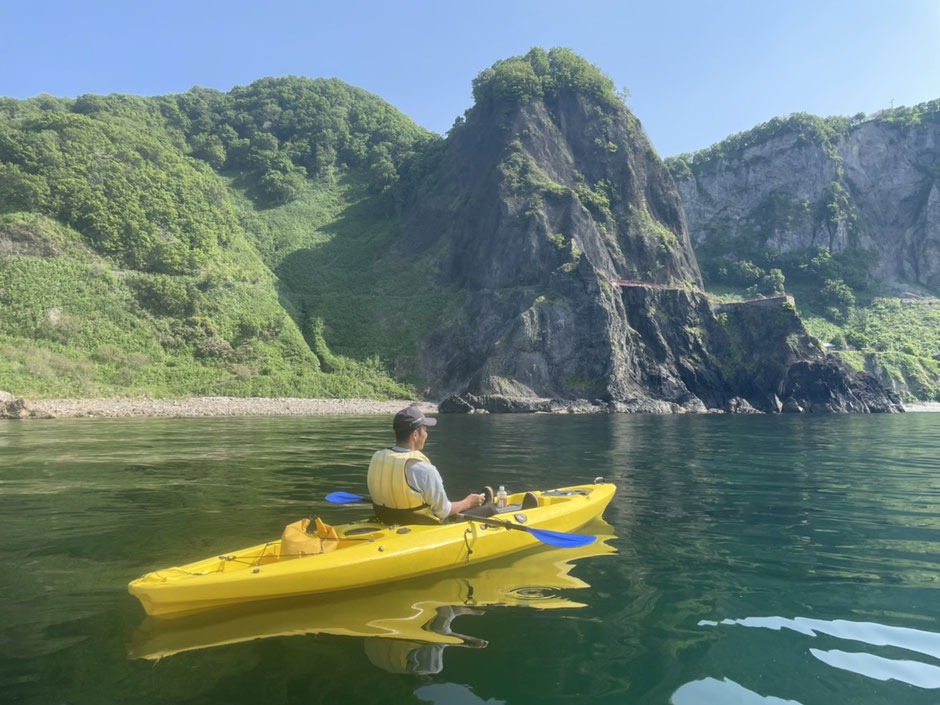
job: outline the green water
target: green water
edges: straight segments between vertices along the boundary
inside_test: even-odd
[[[372,417],[34,421],[0,423],[0,531],[5,547],[0,575],[0,700],[5,703],[613,703],[732,704],[940,703],[940,413],[884,416],[443,416],[426,449],[455,497],[488,483],[514,489],[559,487],[603,476],[620,488],[605,515],[612,554],[578,558],[571,572],[582,587],[513,586],[512,605],[477,605],[472,597],[445,609],[427,630],[463,635],[463,646],[399,645],[419,673],[393,673],[392,641],[319,632],[310,614],[337,616],[350,607],[344,598],[324,598],[198,617],[169,627],[149,621],[125,584],[142,573],[275,538],[286,523],[315,512],[335,524],[362,516],[361,507],[328,505],[320,499],[330,490],[364,491],[364,471],[372,450],[388,442],[388,419]],[[514,575],[512,560],[488,575],[471,566],[453,577],[431,576],[397,589],[350,597],[378,610],[404,591],[435,593],[448,585]],[[157,660],[136,658],[160,629],[179,634],[189,649]],[[239,636],[226,645],[199,645],[199,630],[219,628]],[[279,625],[274,636],[239,628],[249,619]],[[540,600],[553,596],[584,605],[540,610]],[[519,560],[554,561],[535,551]]]

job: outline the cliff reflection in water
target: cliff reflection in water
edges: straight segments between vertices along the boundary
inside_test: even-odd
[[[453,622],[458,616],[484,614],[484,608],[499,606],[525,606],[542,610],[585,607],[585,603],[575,601],[566,596],[566,590],[590,588],[586,582],[570,574],[577,560],[617,552],[608,542],[615,538],[612,527],[602,519],[594,520],[581,531],[598,536],[597,542],[575,549],[560,549],[540,546],[524,553],[444,573],[339,594],[307,596],[235,606],[172,619],[147,617],[131,637],[130,658],[157,659],[183,652],[273,637],[330,634],[363,638],[366,655],[374,665],[391,673],[438,674],[443,668],[443,652],[446,647],[485,648],[487,641],[453,631]]]

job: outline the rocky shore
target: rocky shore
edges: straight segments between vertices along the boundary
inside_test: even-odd
[[[555,400],[549,399],[527,400],[525,404],[502,398],[473,398],[473,406],[456,397],[446,400],[439,406],[433,402],[401,400],[279,398],[197,397],[177,400],[142,398],[51,399],[32,401],[15,397],[9,393],[0,391],[0,419],[55,418],[265,416],[286,415],[368,415],[391,414],[414,402],[426,413],[573,413],[707,413],[704,408],[689,408],[663,403],[658,405]],[[940,412],[940,402],[913,402],[902,406],[907,412]],[[753,409],[735,407],[723,411],[733,413],[761,413]]]
[[[141,398],[56,399],[33,400],[19,399],[8,393],[0,392],[0,419],[92,417],[191,417],[301,415],[359,415],[392,414],[413,402],[408,400],[333,399],[200,397],[176,400]],[[416,402],[425,413],[437,412],[437,405],[428,402]]]

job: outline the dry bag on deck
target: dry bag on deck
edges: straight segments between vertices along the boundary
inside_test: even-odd
[[[324,523],[318,517],[315,524],[316,534],[306,533],[311,522],[310,518],[306,518],[288,525],[285,529],[281,537],[280,559],[286,559],[334,551],[338,546],[338,535],[333,527]]]

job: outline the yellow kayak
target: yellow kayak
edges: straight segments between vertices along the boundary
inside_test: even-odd
[[[499,557],[540,544],[531,531],[572,532],[601,515],[615,493],[615,486],[606,482],[535,492],[540,506],[521,510],[523,492],[508,497],[509,510],[492,519],[514,524],[517,531],[476,521],[428,525],[389,526],[370,521],[334,526],[338,538],[329,550],[313,555],[281,555],[281,542],[277,540],[184,565],[151,572],[129,584],[129,592],[138,598],[149,616],[171,615],[257,600],[353,589],[466,566]]]
[[[584,546],[560,551],[543,545],[477,566],[472,565],[443,574],[420,577],[343,593],[294,597],[241,604],[172,619],[147,617],[131,637],[128,654],[133,658],[157,659],[183,652],[273,637],[324,634],[453,645],[465,643],[462,635],[438,628],[438,617],[449,609],[466,614],[481,614],[477,610],[491,606],[523,606],[544,610],[581,608],[586,605],[570,598],[568,591],[589,588],[588,584],[571,574],[575,561],[616,552],[608,542],[614,538],[612,527],[602,519],[594,519],[583,528],[598,537],[598,541]]]

